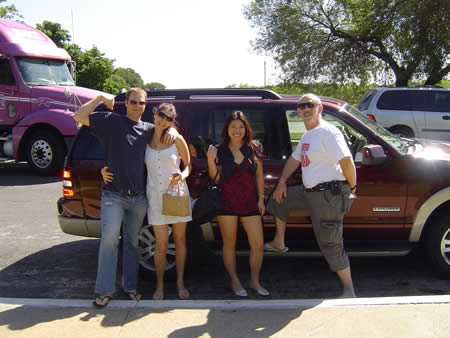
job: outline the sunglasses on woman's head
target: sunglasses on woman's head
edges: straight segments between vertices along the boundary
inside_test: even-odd
[[[172,122],[174,119],[173,117],[169,116],[163,112],[162,111],[158,111],[158,115],[162,118],[168,121],[168,122]]]

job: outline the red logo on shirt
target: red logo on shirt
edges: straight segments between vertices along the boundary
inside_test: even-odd
[[[310,162],[310,161],[306,153],[309,149],[310,144],[302,144],[301,151],[300,160],[301,158],[301,165],[302,167],[306,167],[309,166]]]

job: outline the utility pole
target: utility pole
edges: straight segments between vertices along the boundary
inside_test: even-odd
[[[266,87],[266,61],[264,61],[264,87]]]

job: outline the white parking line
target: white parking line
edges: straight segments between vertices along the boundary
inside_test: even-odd
[[[364,298],[342,299],[295,299],[273,300],[165,300],[161,301],[145,300],[138,302],[127,300],[111,300],[107,308],[141,308],[164,309],[271,309],[280,309],[326,307],[365,306],[390,305],[431,304],[450,303],[450,295],[440,295],[438,296],[421,296],[399,297],[378,297]],[[93,300],[59,299],[37,299],[15,298],[0,298],[0,307],[22,307],[20,306],[39,307],[86,308],[86,307],[93,308],[92,304]]]

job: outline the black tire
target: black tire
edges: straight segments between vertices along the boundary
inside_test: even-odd
[[[403,126],[393,126],[395,127],[391,127],[389,130],[391,133],[399,135],[403,137],[410,138],[414,138],[415,136],[413,130],[412,131],[409,127]]]
[[[27,143],[26,152],[27,161],[30,166],[37,174],[49,176],[59,174],[62,169],[66,152],[64,141],[56,133],[46,130],[44,131],[36,131],[30,136]]]
[[[440,277],[444,279],[450,279],[450,215],[441,215],[432,219],[430,224],[428,224],[428,232],[425,238],[425,243],[426,253],[431,264],[438,275]]]

